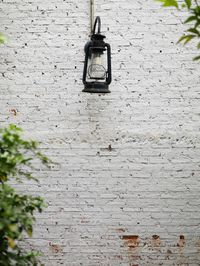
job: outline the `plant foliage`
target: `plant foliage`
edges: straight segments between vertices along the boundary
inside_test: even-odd
[[[0,44],[4,43],[6,40],[5,34],[4,36],[1,32],[0,34]]]
[[[188,18],[184,21],[184,24],[188,24],[190,25],[186,32],[181,37],[178,41],[178,43],[182,42],[184,45],[194,39],[197,39],[198,43],[197,44],[197,49],[200,49],[200,3],[198,3],[198,0],[182,0],[182,2],[175,0],[155,0],[161,2],[162,2],[164,7],[175,7],[179,10],[181,10],[181,8],[185,9],[186,8],[189,14]],[[200,60],[200,55],[196,57],[195,56],[194,60]]]
[[[44,206],[43,198],[39,197],[35,197],[28,195],[22,195],[17,193],[8,183],[8,181],[14,178],[19,182],[24,177],[31,179],[37,179],[30,173],[34,169],[33,164],[33,160],[38,160],[44,164],[48,164],[48,160],[38,149],[38,145],[35,141],[29,140],[24,140],[22,137],[22,130],[14,125],[11,125],[6,128],[0,130],[0,266],[19,266],[38,265],[37,252],[33,251],[25,251],[21,248],[20,243],[23,239],[24,232],[30,237],[32,236],[34,220],[35,222],[34,212],[37,211],[41,212]]]

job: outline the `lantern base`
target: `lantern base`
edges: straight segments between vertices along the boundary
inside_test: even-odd
[[[83,92],[92,93],[110,93],[109,88],[110,87],[106,84],[104,83],[100,83],[94,82],[93,83],[89,83],[85,84],[85,89],[84,87]]]

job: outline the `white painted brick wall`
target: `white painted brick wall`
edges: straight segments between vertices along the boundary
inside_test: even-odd
[[[179,14],[174,10],[164,10],[152,0],[102,0],[96,1],[96,14],[101,16],[103,29],[112,47],[113,67],[113,82],[110,88],[112,93],[104,96],[92,95],[82,93],[83,47],[88,38],[89,22],[89,1],[81,0],[58,1],[48,0],[2,0],[0,4],[0,20],[1,30],[9,36],[9,43],[0,49],[0,71],[1,75],[0,90],[0,115],[1,127],[13,122],[20,125],[27,134],[42,142],[43,152],[60,164],[50,171],[41,170],[40,184],[27,182],[17,187],[24,191],[44,196],[49,206],[44,213],[38,215],[34,236],[32,240],[27,240],[30,245],[44,253],[42,260],[46,266],[64,265],[69,266],[121,266],[184,265],[196,266],[200,265],[200,133],[200,92],[199,65],[190,59],[197,53],[195,49],[175,45],[183,29],[180,21],[186,14]]]

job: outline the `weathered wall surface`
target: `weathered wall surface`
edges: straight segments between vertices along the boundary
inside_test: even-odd
[[[199,133],[200,121],[200,94],[199,65],[191,60],[196,51],[175,44],[183,29],[179,15],[174,11],[163,10],[151,0],[99,0],[96,4],[96,14],[101,15],[103,28],[112,47],[113,55],[113,82],[111,88],[112,93],[104,96],[84,94],[82,90],[83,47],[88,38],[89,18],[89,1],[83,0],[58,1],[48,0],[2,0],[0,4],[0,20],[1,30],[9,36],[9,43],[0,49],[0,71],[1,75],[0,90],[0,116],[1,126],[12,122],[21,126],[27,134],[42,142],[43,151],[58,164],[51,171],[41,170],[41,179],[39,184],[25,182],[19,189],[44,196],[49,206],[43,214],[39,214],[33,239],[28,241],[30,245],[44,252],[43,262],[48,266],[64,265],[69,266],[107,266],[186,265],[195,266],[200,265],[200,137]]]

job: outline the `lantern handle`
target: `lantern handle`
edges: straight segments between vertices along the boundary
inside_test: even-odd
[[[98,22],[98,34],[102,33],[101,32],[101,20],[99,16],[97,16],[94,23],[93,32],[93,36],[95,33],[97,24]]]

